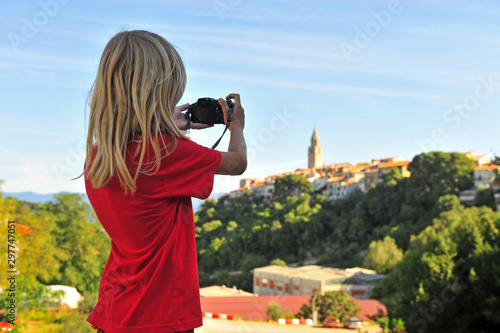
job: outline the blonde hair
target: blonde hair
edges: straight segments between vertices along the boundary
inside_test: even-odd
[[[162,158],[168,156],[177,147],[177,138],[184,137],[173,121],[172,113],[183,94],[186,83],[186,74],[182,60],[175,48],[161,36],[147,31],[121,31],[107,43],[101,58],[97,75],[90,92],[90,114],[87,140],[85,177],[90,180],[95,188],[103,187],[116,175],[125,191],[134,193],[136,189],[136,182],[140,174],[154,174],[159,170]],[[139,143],[133,157],[137,160],[136,172],[132,175],[126,164],[127,145],[133,141]],[[155,159],[149,162],[144,162],[148,146],[153,148]],[[172,138],[168,145],[160,138],[164,132]],[[143,163],[150,166],[143,169]]]

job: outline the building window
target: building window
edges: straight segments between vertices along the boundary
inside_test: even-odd
[[[263,278],[262,281],[262,287],[267,287],[268,280],[265,278]]]
[[[318,289],[313,288],[313,294],[318,292]]]
[[[285,284],[285,292],[288,293],[289,293],[289,284],[287,284],[289,283]]]
[[[255,280],[255,285],[258,286],[260,285],[260,282],[259,277],[256,277]]]
[[[283,289],[283,287],[281,286],[277,286],[277,290],[280,291],[284,290]]]
[[[299,290],[299,286],[298,285],[294,285],[294,290],[298,291]]]
[[[351,296],[353,297],[360,296],[364,296],[365,294],[365,290],[351,290]]]
[[[274,289],[274,281],[272,280],[269,281],[270,285],[269,288],[272,289]]]

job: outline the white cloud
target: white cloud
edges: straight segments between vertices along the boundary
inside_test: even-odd
[[[274,80],[266,78],[254,77],[248,75],[230,74],[200,70],[188,70],[188,74],[196,76],[222,79],[223,80],[230,80],[258,84],[258,85],[305,90],[332,92],[341,92],[358,93],[372,95],[391,97],[403,97],[415,99],[438,99],[443,97],[439,94],[431,94],[400,90],[393,90],[370,87],[339,85],[326,84],[309,82],[304,82],[303,80],[293,81]]]
[[[198,143],[200,142],[204,142],[206,139],[205,133],[203,131],[199,130],[190,130],[188,134],[189,134],[190,139]]]
[[[0,45],[0,55],[3,59],[0,68],[17,68],[35,70],[35,69],[62,70],[66,69],[84,71],[93,71],[97,67],[95,59],[84,58],[80,58],[72,56],[51,55],[41,51],[37,52],[20,51],[15,55],[10,48]]]
[[[216,193],[227,192],[234,190],[240,187],[239,184],[240,180],[245,177],[235,176],[226,176],[216,175],[214,181],[214,185],[212,193]]]
[[[62,155],[38,154],[34,152],[30,154],[10,152],[6,152],[7,158],[11,160],[8,164],[3,162],[0,171],[1,176],[5,182],[1,190],[8,192],[16,192],[31,191],[42,194],[49,193],[56,193],[61,191],[76,192],[85,192],[83,179],[72,180],[72,178],[79,176],[83,168],[83,158],[72,156],[68,154]]]

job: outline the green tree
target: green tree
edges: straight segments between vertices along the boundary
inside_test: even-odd
[[[412,190],[419,192],[414,193],[414,199],[418,200],[420,204],[429,209],[433,208],[434,204],[442,195],[449,194],[459,195],[459,191],[471,188],[473,184],[472,176],[472,172],[475,166],[475,162],[467,157],[463,154],[459,153],[430,152],[421,154],[414,157],[408,168],[411,173],[410,181]]]
[[[16,279],[16,299],[20,309],[43,308],[49,304],[54,303],[53,300],[57,293],[51,292],[42,282],[47,280],[54,276],[59,276],[60,261],[66,258],[59,250],[57,244],[52,237],[51,233],[56,226],[52,216],[43,212],[38,212],[32,208],[32,204],[12,198],[4,198],[0,193],[0,234],[5,243],[16,247],[16,269],[21,272]],[[16,233],[9,239],[4,230],[7,230],[7,221],[14,221]],[[0,287],[6,290],[7,278],[0,283]],[[7,267],[7,256],[2,256],[3,267]],[[26,232],[21,232],[21,227]]]
[[[463,211],[464,208],[461,203],[457,195],[445,195],[441,197],[440,197],[437,204],[437,209],[439,213],[450,211],[454,211],[459,212]]]
[[[240,266],[241,274],[241,289],[249,291],[253,291],[253,269],[259,267],[265,266],[267,262],[264,256],[256,254],[247,254],[243,259]]]
[[[484,206],[492,208],[494,210],[496,210],[496,204],[494,196],[494,191],[490,188],[483,188],[477,190],[475,198],[475,206]]]
[[[230,277],[229,273],[225,270],[218,270],[214,272],[214,274],[215,284],[220,286],[223,285],[228,285],[228,280],[229,282]]]
[[[380,316],[375,319],[375,320],[382,330],[382,333],[400,333],[405,332],[405,326],[404,321],[400,318],[396,318],[385,316]]]
[[[61,284],[75,287],[80,291],[97,292],[101,275],[109,255],[110,247],[109,238],[103,228],[98,222],[91,207],[83,201],[82,194],[61,194],[56,196],[54,200],[39,208],[54,216],[56,227],[50,232],[57,245],[58,250],[64,258],[59,264],[59,275],[44,281],[49,284]]]
[[[392,204],[386,204],[381,209],[387,218],[381,230],[383,235],[388,235],[394,238],[399,247],[404,250],[408,248],[410,237],[417,234],[431,224],[433,219],[439,215],[439,198],[445,195],[453,195],[458,196],[459,192],[473,187],[472,173],[476,163],[463,154],[457,153],[431,152],[418,155],[414,157],[408,168],[411,173],[411,178],[400,180],[394,188],[394,195],[387,195],[391,200]],[[374,190],[384,190],[379,185]],[[382,202],[387,203],[385,199],[381,197]]]
[[[283,313],[282,308],[280,304],[273,301],[270,301],[267,306],[266,313],[270,320],[276,321],[283,316]]]
[[[396,185],[399,180],[403,178],[403,177],[399,169],[400,168],[394,167],[389,171],[383,174],[382,176],[383,184],[391,186],[394,185]]]
[[[221,221],[217,220],[212,220],[214,221],[208,222],[203,224],[202,228],[204,233],[208,233],[214,231],[220,227],[222,226],[222,225]]]
[[[230,221],[226,229],[229,232],[234,231],[237,227],[238,226],[236,222],[234,221]]]
[[[57,242],[52,238],[52,233],[56,228],[56,224],[52,215],[44,211],[37,211],[38,204],[34,206],[26,202],[19,201],[14,198],[0,199],[0,222],[6,226],[1,230],[7,230],[5,220],[15,221],[17,231],[15,235],[18,249],[17,255],[19,259],[17,265],[19,270],[23,272],[22,277],[30,281],[45,281],[54,276],[58,276],[59,272],[60,262],[68,258],[59,251]],[[20,233],[19,229],[23,226],[28,228],[25,234]]]
[[[275,265],[279,266],[286,267],[286,262],[284,260],[277,258],[273,260],[270,263],[270,265]]]
[[[357,317],[361,310],[359,306],[355,300],[349,297],[347,293],[343,291],[329,291],[331,292],[326,292],[322,295],[315,293],[315,296],[312,296],[308,303],[303,305],[300,309],[296,317],[312,318],[312,303],[315,298],[315,308],[318,312],[319,318],[321,322],[329,316],[336,316],[340,321],[344,321],[350,317]]]
[[[408,332],[494,332],[500,329],[500,318],[497,313],[500,306],[500,214],[485,207],[459,208],[441,213],[434,223],[412,239],[410,248],[405,254],[402,260],[372,292],[373,297],[381,299],[393,317],[404,318]]]
[[[388,236],[386,236],[383,240],[375,241],[371,242],[363,263],[364,267],[367,267],[375,270],[379,273],[386,273],[392,269],[396,264],[402,260],[403,255],[403,251],[399,248],[397,246],[394,239]]]
[[[274,200],[280,203],[285,203],[287,198],[293,196],[299,196],[302,194],[312,194],[312,183],[302,176],[294,174],[276,178],[274,186]]]

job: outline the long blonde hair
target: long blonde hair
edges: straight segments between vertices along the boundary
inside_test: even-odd
[[[161,36],[147,31],[136,30],[119,32],[107,43],[101,58],[97,75],[90,92],[90,112],[86,151],[86,167],[84,173],[85,177],[90,180],[96,189],[105,186],[116,174],[125,192],[135,192],[137,179],[141,173],[153,174],[159,170],[162,159],[171,153],[177,147],[177,138],[184,137],[173,121],[172,113],[183,94],[186,83],[186,72],[181,58],[175,48]],[[127,145],[133,140],[139,143],[134,155],[138,164],[134,174],[130,172],[126,164]],[[142,169],[148,145],[153,148],[155,158],[147,168]],[[160,138],[164,132],[171,137],[168,145]]]

